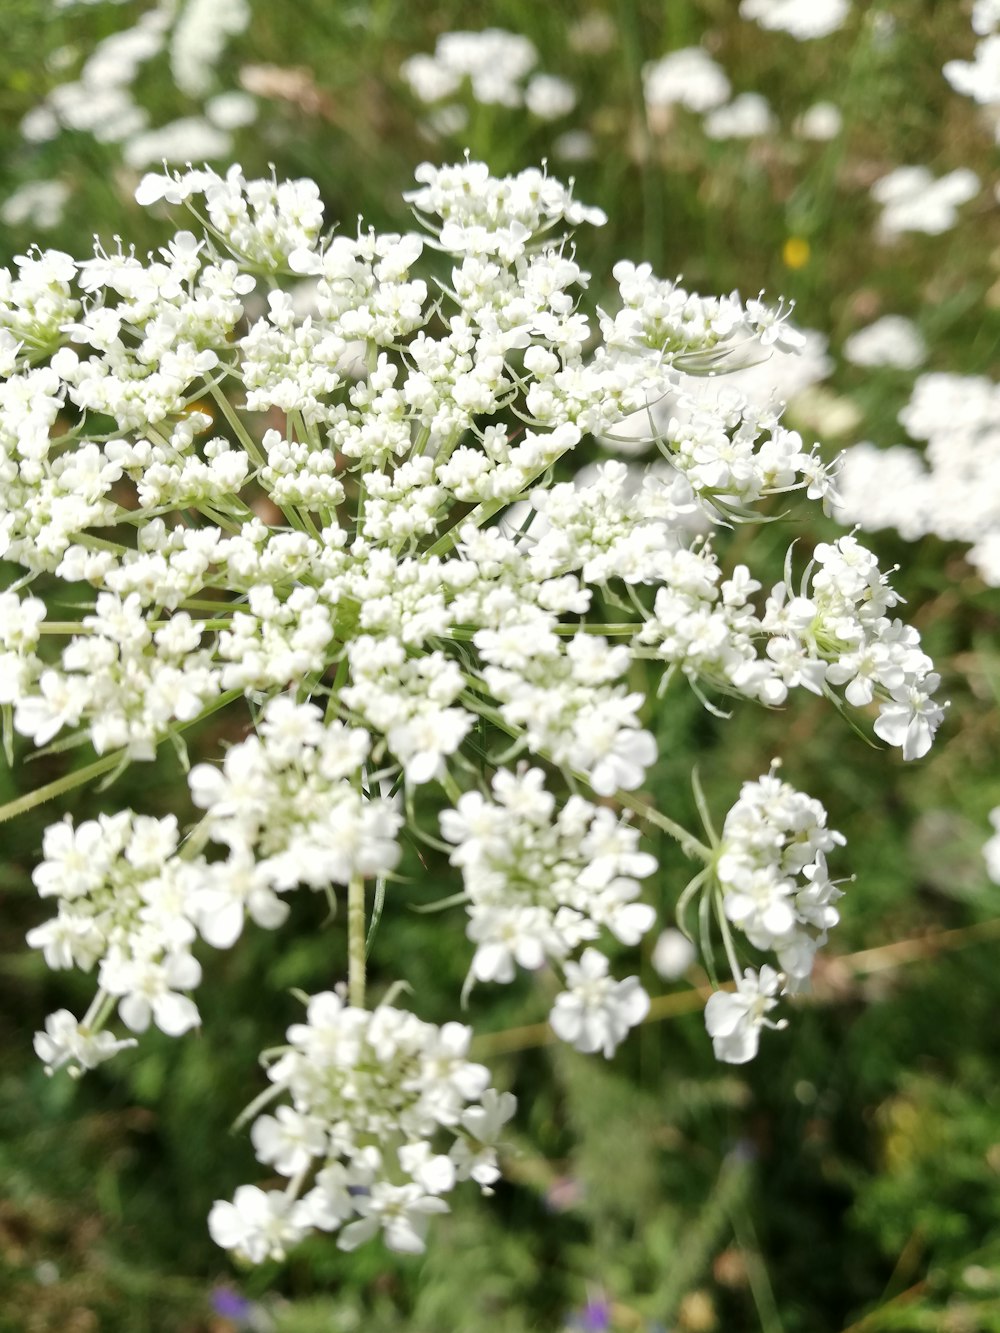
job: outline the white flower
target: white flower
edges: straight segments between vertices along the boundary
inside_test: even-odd
[[[152,1019],[161,1030],[171,1036],[179,1036],[200,1023],[198,1008],[191,999],[178,991],[197,987],[201,977],[201,967],[189,953],[168,954],[160,961],[138,957],[128,960],[108,956],[102,966],[101,983],[109,993],[119,996],[119,1013],[126,1024],[133,1032],[144,1032]]]
[[[696,959],[696,949],[690,940],[680,931],[674,928],[668,928],[660,933],[656,941],[651,958],[652,965],[659,975],[666,980],[672,981],[682,977]]]
[[[930,697],[930,693],[938,685],[939,679],[935,674],[926,677],[922,687],[912,684],[904,684],[891,691],[891,701],[882,705],[879,716],[874,725],[874,733],[889,744],[901,747],[904,760],[922,758],[930,749],[934,734],[944,717],[944,709]]]
[[[288,1106],[278,1106],[275,1116],[261,1116],[254,1123],[251,1130],[251,1139],[259,1161],[273,1165],[280,1174],[291,1177],[303,1171],[316,1159],[324,1156],[327,1146],[327,1136],[322,1120],[302,1114]]]
[[[481,1105],[469,1106],[462,1114],[460,1124],[470,1137],[457,1137],[450,1151],[450,1156],[455,1164],[459,1179],[471,1178],[486,1192],[490,1192],[490,1188],[500,1176],[496,1148],[504,1126],[513,1116],[516,1110],[516,1100],[510,1092],[498,1093],[491,1087],[482,1094]]]
[[[36,1032],[34,1038],[34,1049],[49,1073],[69,1063],[71,1069],[91,1069],[111,1058],[119,1051],[137,1045],[133,1039],[117,1040],[108,1031],[90,1031],[67,1010],[61,1009],[48,1016],[44,1032]]]
[[[773,997],[781,992],[782,976],[764,964],[758,973],[752,969],[746,969],[743,978],[737,979],[735,992],[716,992],[710,996],[705,1009],[705,1021],[717,1059],[732,1064],[745,1063],[754,1058],[758,1050],[760,1030],[763,1026],[781,1028],[785,1021],[774,1022],[765,1017],[778,1003]]]
[[[1000,33],[992,33],[976,44],[973,61],[949,60],[943,67],[944,76],[955,91],[974,100],[981,105],[992,107],[1000,102]]]
[[[415,1254],[424,1252],[426,1231],[431,1215],[449,1211],[447,1203],[439,1197],[424,1193],[418,1184],[393,1185],[385,1180],[372,1185],[371,1194],[358,1196],[355,1207],[362,1217],[342,1228],[338,1237],[338,1248],[352,1250],[382,1231],[387,1248],[400,1253]]]
[[[850,14],[850,0],[741,0],[740,15],[745,19],[755,21],[763,28],[787,32],[800,41],[823,37],[841,28]]]
[[[608,975],[608,959],[596,949],[588,948],[582,953],[579,964],[568,962],[565,967],[568,989],[557,996],[549,1017],[550,1025],[558,1037],[586,1053],[601,1051],[609,1059],[630,1028],[642,1022],[649,1010],[649,998],[636,976],[617,981]]]
[[[844,343],[843,352],[846,359],[859,366],[889,366],[904,370],[916,369],[927,357],[926,344],[915,325],[904,317],[888,315],[851,335]]]
[[[568,81],[552,75],[536,74],[527,84],[524,94],[525,105],[532,114],[544,120],[554,120],[569,114],[577,103],[577,92]]]
[[[127,1029],[183,1035],[198,1024],[196,945],[233,948],[247,924],[280,927],[294,893],[317,891],[346,913],[353,950],[362,916],[398,866],[403,825],[418,818],[426,784],[448,794],[440,828],[462,880],[471,985],[549,966],[566,980],[550,1011],[553,1031],[582,1051],[610,1054],[650,1008],[637,976],[615,980],[599,941],[636,947],[657,919],[641,887],[657,866],[626,813],[657,757],[646,687],[676,674],[715,712],[710,693],[780,704],[793,687],[879,706],[878,734],[920,755],[941,718],[936,676],[915,632],[890,615],[901,599],[855,535],[818,544],[800,584],[787,575],[771,589],[711,545],[773,496],[832,501],[835,470],[783,422],[775,393],[825,375],[824,348],[791,325],[786,303],[699,294],[632,261],[614,265],[614,298],[595,310],[572,228],[607,220],[542,168],[494,179],[484,162],[422,163],[408,196],[422,234],[328,230],[318,184],[202,168],[148,173],[136,193],[141,206],[185,205],[192,224],[145,258],[120,241],[84,260],[32,249],[0,273],[0,555],[23,587],[39,575],[73,620],[46,621],[42,600],[0,591],[0,702],[16,733],[37,745],[90,743],[110,775],[176,746],[197,723],[199,746],[225,734],[224,753],[201,752],[187,779],[196,821],[123,810],[49,828],[34,881],[53,914],[27,937],[51,967],[96,972],[98,989],[83,1021],[60,1010],[36,1041],[43,1060],[84,1069],[127,1045],[100,1027],[115,1008]],[[212,1210],[213,1236],[254,1263],[278,1256],[311,1230],[334,1232],[345,1249],[382,1233],[389,1247],[412,1253],[460,1180],[491,1188],[498,1175],[496,1140],[513,1108],[470,1055],[471,1028],[359,1003],[357,966],[344,986],[313,996],[283,1045],[263,1057],[270,1086],[253,1105],[251,1139],[263,1166],[288,1178],[282,1195],[247,1187]],[[795,986],[839,914],[825,858],[841,841],[818,804],[770,775],[745,786],[712,849],[679,836],[707,864],[693,883],[755,947],[772,950]],[[167,51],[189,89],[204,89],[223,42],[248,16],[246,0],[155,6],[47,107],[59,123],[118,140],[135,161],[152,135],[229,131],[217,119],[151,127],[130,93],[141,65]],[[538,53],[516,32],[444,35],[432,60],[410,65],[416,95],[447,93],[554,114],[571,93],[534,69]],[[903,420],[911,434],[989,457],[996,388],[985,381],[918,391]],[[648,107],[718,108],[730,99],[726,75],[697,47],[645,69]],[[746,1057],[762,1017],[742,982],[741,998],[712,1004],[715,1037]],[[663,456],[648,472],[611,458],[581,473],[572,454],[615,439]],[[960,507],[983,559],[998,521],[987,485]],[[754,362],[805,348],[798,380],[780,356],[754,381]],[[745,128],[763,109],[745,97],[724,109]],[[728,389],[719,373],[741,366],[748,378]],[[199,725],[226,706],[222,729]]]
[[[774,131],[777,123],[766,99],[760,94],[748,92],[738,95],[732,102],[714,109],[706,116],[703,124],[706,134],[712,139],[740,139],[764,136]]]
[[[237,1189],[232,1202],[217,1201],[213,1204],[208,1221],[209,1231],[215,1243],[254,1263],[260,1263],[267,1259],[283,1260],[288,1249],[302,1239],[305,1229],[298,1219],[298,1205],[284,1193],[264,1190],[245,1184]]]
[[[793,129],[799,137],[809,140],[824,142],[835,139],[842,129],[843,118],[839,108],[835,104],[828,102],[817,102],[811,106],[794,122]]]
[[[646,101],[650,107],[662,107],[678,103],[695,112],[705,112],[724,103],[730,95],[730,84],[724,72],[701,47],[692,47],[672,52],[655,62],[645,66],[642,73]]]
[[[974,172],[965,168],[957,169],[936,180],[926,166],[902,166],[876,181],[871,190],[872,197],[884,207],[878,225],[880,233],[887,238],[910,230],[935,235],[951,229],[958,220],[957,207],[976,196],[980,189],[980,181]]]

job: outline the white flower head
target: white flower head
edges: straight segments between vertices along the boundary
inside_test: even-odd
[[[780,1029],[785,1026],[785,1020],[773,1021],[766,1017],[777,1005],[775,996],[782,992],[784,977],[765,964],[760,970],[746,969],[743,977],[737,980],[735,992],[719,991],[710,996],[705,1008],[705,1021],[717,1059],[726,1063],[739,1064],[749,1062],[757,1054],[761,1027]]]
[[[636,976],[617,981],[609,975],[608,959],[596,949],[588,948],[582,953],[579,963],[567,963],[565,969],[568,989],[557,996],[549,1018],[550,1025],[560,1039],[587,1053],[600,1051],[609,1059],[631,1028],[642,1022],[649,1010],[649,998]]]

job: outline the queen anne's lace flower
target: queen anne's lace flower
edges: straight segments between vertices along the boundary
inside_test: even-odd
[[[28,253],[0,277],[0,557],[66,587],[75,620],[55,620],[21,582],[0,593],[0,709],[5,727],[39,746],[89,742],[97,756],[83,779],[151,759],[166,740],[184,757],[188,729],[232,705],[222,762],[200,755],[187,774],[194,827],[128,809],[48,827],[34,882],[55,913],[28,936],[52,968],[95,973],[97,994],[82,1019],[60,1009],[35,1040],[45,1064],[86,1070],[128,1045],[107,1024],[179,1036],[198,1025],[202,959],[254,928],[279,929],[301,889],[347,898],[348,992],[316,996],[268,1074],[273,1088],[253,1105],[251,1140],[262,1164],[290,1181],[283,1193],[244,1186],[211,1213],[216,1240],[255,1262],[278,1256],[311,1230],[334,1232],[347,1250],[380,1233],[391,1248],[415,1252],[454,1184],[469,1177],[488,1191],[499,1175],[496,1145],[514,1104],[469,1057],[470,1030],[363,1003],[367,884],[381,899],[399,861],[402,826],[445,849],[462,875],[471,986],[550,968],[562,982],[549,1015],[553,1032],[579,1049],[610,1055],[650,1004],[637,976],[613,977],[604,948],[635,948],[656,922],[642,889],[657,868],[624,808],[676,838],[703,865],[683,903],[700,890],[740,980],[733,935],[778,955],[785,990],[800,984],[837,912],[824,858],[839,842],[818,804],[770,776],[745,787],[717,842],[707,847],[637,795],[658,757],[638,661],[665,686],[675,673],[706,702],[717,693],[778,705],[797,687],[859,709],[878,708],[875,732],[910,758],[924,753],[941,718],[932,668],[873,555],[852,535],[817,547],[802,579],[764,588],[749,565],[725,563],[725,525],[753,520],[757,502],[795,490],[832,503],[832,472],[766,400],[707,378],[803,343],[782,305],[700,295],[628,261],[614,267],[619,296],[598,311],[585,304],[589,279],[565,233],[605,217],[539,169],[496,180],[480,162],[420,167],[410,202],[424,234],[326,233],[317,185],[201,170],[146,175],[137,193],[144,206],[187,205],[199,222],[144,260],[120,246],[78,263],[60,252]],[[749,1058],[778,981],[752,1001],[715,1001],[709,1019],[723,1058]],[[661,456],[643,478],[614,458],[579,476],[572,456],[623,427]],[[420,825],[422,787],[443,791],[442,844]],[[291,274],[315,284],[307,313],[283,290]]]
[[[430,1215],[448,1211],[444,1197],[460,1181],[472,1178],[485,1189],[497,1178],[495,1142],[515,1106],[513,1097],[488,1088],[488,1070],[466,1059],[471,1030],[454,1022],[438,1028],[385,1004],[370,1012],[345,1005],[338,994],[327,992],[310,998],[305,1021],[288,1029],[288,1046],[277,1051],[268,1071],[273,1096],[287,1095],[292,1101],[256,1119],[250,1134],[259,1160],[290,1180],[289,1189],[279,1192],[240,1186],[232,1203],[217,1201],[208,1222],[215,1241],[255,1262],[283,1255],[285,1248],[313,1230],[338,1233],[339,1248],[351,1250],[381,1231],[388,1248],[406,1253],[421,1252]],[[314,1172],[315,1184],[299,1198],[305,1179]],[[373,1140],[386,1145],[385,1153],[373,1145]]]
[[[762,28],[787,32],[800,42],[826,36],[842,27],[850,15],[850,0],[742,0],[739,13],[744,19],[756,21]]]
[[[947,540],[972,544],[967,556],[987,583],[1000,587],[1000,487],[996,484],[1000,462],[1000,386],[986,378],[942,373],[922,374],[916,381],[909,401],[899,415],[899,421],[914,440],[927,442],[924,454],[901,444],[882,451],[865,442],[847,450],[840,480],[842,514],[869,531],[891,526],[910,542],[930,533]]]
[[[766,1016],[776,1005],[775,997],[781,984],[781,976],[765,964],[758,972],[748,968],[742,977],[737,978],[735,992],[715,992],[706,1003],[705,1020],[717,1059],[727,1063],[740,1064],[752,1060],[757,1053],[761,1027],[780,1028],[784,1022],[769,1020]]]
[[[90,135],[100,143],[118,145],[128,167],[140,169],[152,163],[198,161],[227,158],[234,148],[231,130],[254,121],[257,111],[256,99],[241,91],[217,92],[226,46],[249,26],[252,15],[249,0],[154,0],[131,25],[105,36],[85,53],[76,77],[56,85],[24,118],[20,131],[28,142],[47,142],[65,131]],[[199,101],[203,114],[185,115],[155,126],[142,95],[147,70],[169,64],[169,77],[185,97]],[[45,219],[46,210],[58,216],[71,193],[71,184],[61,181],[30,183],[5,221],[22,224],[28,218],[18,214],[29,199],[42,210],[33,223],[44,228],[54,223]],[[70,64],[76,62],[76,45],[63,49]]]

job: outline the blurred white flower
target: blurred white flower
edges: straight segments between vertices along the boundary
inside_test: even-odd
[[[657,938],[651,958],[652,965],[659,975],[666,980],[672,981],[682,977],[695,960],[697,953],[694,945],[681,931],[674,928],[666,928]]]
[[[236,89],[215,95],[205,103],[205,114],[209,121],[221,130],[231,130],[248,126],[256,120],[258,113],[258,105],[256,99],[248,93]]]
[[[652,108],[681,104],[693,112],[703,113],[723,104],[730,95],[730,83],[721,67],[700,47],[691,47],[671,52],[660,59],[645,66],[642,73],[646,103]]]
[[[567,162],[576,162],[590,160],[595,156],[596,146],[592,136],[587,130],[569,130],[560,135],[553,144],[553,156]]]
[[[708,137],[716,139],[740,139],[764,136],[775,131],[777,122],[765,97],[758,93],[748,92],[739,95],[730,102],[711,111],[704,120],[703,127]]]
[[[850,0],[742,0],[739,13],[744,19],[755,21],[763,28],[787,32],[799,41],[823,37],[842,27],[850,14]]]
[[[926,166],[901,166],[876,181],[871,190],[871,196],[884,208],[878,222],[878,233],[887,238],[905,232],[920,232],[936,235],[948,230],[957,223],[957,207],[975,197],[981,186],[978,176],[968,168],[959,168],[937,179]]]
[[[538,54],[532,42],[524,35],[490,27],[482,31],[452,31],[439,36],[433,56],[421,52],[405,61],[400,68],[401,75],[419,99],[429,103],[442,100],[458,91],[464,80],[469,79],[474,100],[485,105],[497,104],[509,107],[521,106],[525,100],[522,82],[537,62]]]
[[[910,542],[932,533],[945,540],[973,543],[969,556],[986,582],[1000,587],[1000,387],[987,378],[936,373],[921,375],[898,419],[913,439],[927,442],[924,455],[902,444],[882,451],[865,442],[846,451],[839,479],[842,519],[858,523],[868,531],[891,526]]]
[[[822,101],[811,105],[793,124],[793,132],[800,138],[820,142],[832,140],[840,133],[843,123],[842,113],[834,103]]]
[[[576,91],[571,83],[564,79],[551,75],[539,73],[533,76],[526,86],[524,94],[525,105],[532,114],[543,120],[552,120],[560,118],[572,111],[577,101]]]
[[[847,337],[843,347],[843,354],[852,364],[869,367],[887,366],[903,370],[915,369],[927,359],[927,349],[923,338],[913,321],[897,315],[887,315]]]
[[[122,148],[125,163],[138,170],[161,162],[180,163],[224,157],[232,150],[232,139],[229,133],[200,117],[184,118],[131,136]]]
[[[63,216],[65,205],[70,195],[70,189],[64,182],[57,180],[43,180],[26,183],[7,197],[0,209],[0,221],[9,226],[19,226],[29,221],[42,230],[48,230],[58,225]]]

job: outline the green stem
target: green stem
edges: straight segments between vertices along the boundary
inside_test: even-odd
[[[455,545],[458,538],[460,529],[467,523],[480,528],[491,518],[511,502],[505,501],[489,501],[482,504],[465,516],[428,549],[426,556],[439,556],[445,554]]]
[[[721,889],[717,889],[715,895],[715,907],[727,958],[734,980],[738,985],[743,974],[735,950],[733,939],[725,913]]]
[[[619,791],[613,796],[617,802],[666,833],[678,843],[683,853],[691,859],[710,862],[714,855],[713,851],[675,821],[658,810],[635,797],[631,793]]]
[[[70,791],[112,770],[121,762],[122,752],[118,750],[113,753],[102,757],[86,767],[72,772],[44,786],[22,796],[0,807],[0,823],[5,822]]]
[[[349,1004],[362,1009],[365,1002],[366,966],[365,882],[363,876],[355,874],[348,885],[348,988]]]
[[[266,459],[236,413],[226,396],[217,383],[213,382],[209,385],[211,396],[222,412],[224,417],[236,436],[238,441],[256,467],[261,468],[266,465]]]
[[[110,754],[104,755],[92,763],[22,796],[0,807],[0,823],[5,822],[79,787],[113,770],[125,760],[125,750],[119,749]],[[175,735],[195,725],[243,695],[242,689],[233,689],[221,695],[196,717],[175,727],[173,731]],[[161,737],[156,742],[157,747],[167,737]]]
[[[579,633],[588,633],[612,636],[631,636],[637,634],[645,627],[644,622],[640,623],[617,622],[611,623],[595,623],[585,622],[577,624],[558,624],[552,627],[552,632],[561,636],[573,636]]]

